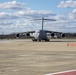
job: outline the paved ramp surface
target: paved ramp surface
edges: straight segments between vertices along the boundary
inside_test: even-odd
[[[59,40],[56,42],[52,41],[54,42],[34,42],[26,40],[10,40],[3,42],[1,40],[0,45],[0,75],[43,75],[51,73],[59,72],[67,70],[72,70],[76,69],[76,47],[74,46],[75,47],[71,46],[67,46],[67,44],[68,42],[58,42]],[[70,43],[76,43],[76,42],[69,42]]]

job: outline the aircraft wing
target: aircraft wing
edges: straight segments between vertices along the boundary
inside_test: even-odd
[[[61,32],[51,31],[47,31],[47,30],[44,32],[49,33],[51,33],[49,34],[53,37],[63,38],[61,37],[66,37],[68,33]]]
[[[34,31],[29,31],[27,32],[21,32],[16,34],[16,37],[22,37],[24,36],[29,37],[33,37],[29,35],[31,35],[36,32]]]
[[[60,33],[60,34],[64,32],[60,32],[52,31],[47,31],[47,30],[44,32],[49,33]]]

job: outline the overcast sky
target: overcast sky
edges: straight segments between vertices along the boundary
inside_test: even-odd
[[[41,21],[34,20],[36,21],[33,20],[35,19],[39,19],[43,17],[49,19],[54,19],[58,20],[53,22],[51,21],[44,21],[44,29],[47,30],[53,31],[68,32],[76,32],[76,0],[0,0],[0,35],[3,31],[4,34],[8,33],[19,32],[24,32],[28,31],[37,30],[41,29]]]

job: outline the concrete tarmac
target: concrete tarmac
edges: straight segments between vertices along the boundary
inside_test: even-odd
[[[56,72],[64,71],[68,70],[72,70],[76,69],[76,46],[74,44],[76,44],[76,40],[74,39],[54,39],[49,41],[51,42],[33,42],[30,40],[26,40],[27,39],[23,40],[0,40],[0,75],[43,75]],[[71,46],[72,43],[74,46]],[[67,45],[70,44],[70,46]]]

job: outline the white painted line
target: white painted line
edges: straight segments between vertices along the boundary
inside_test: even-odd
[[[74,70],[65,71],[53,73],[45,74],[46,75],[51,75],[58,74],[70,72],[76,71],[76,69]]]

